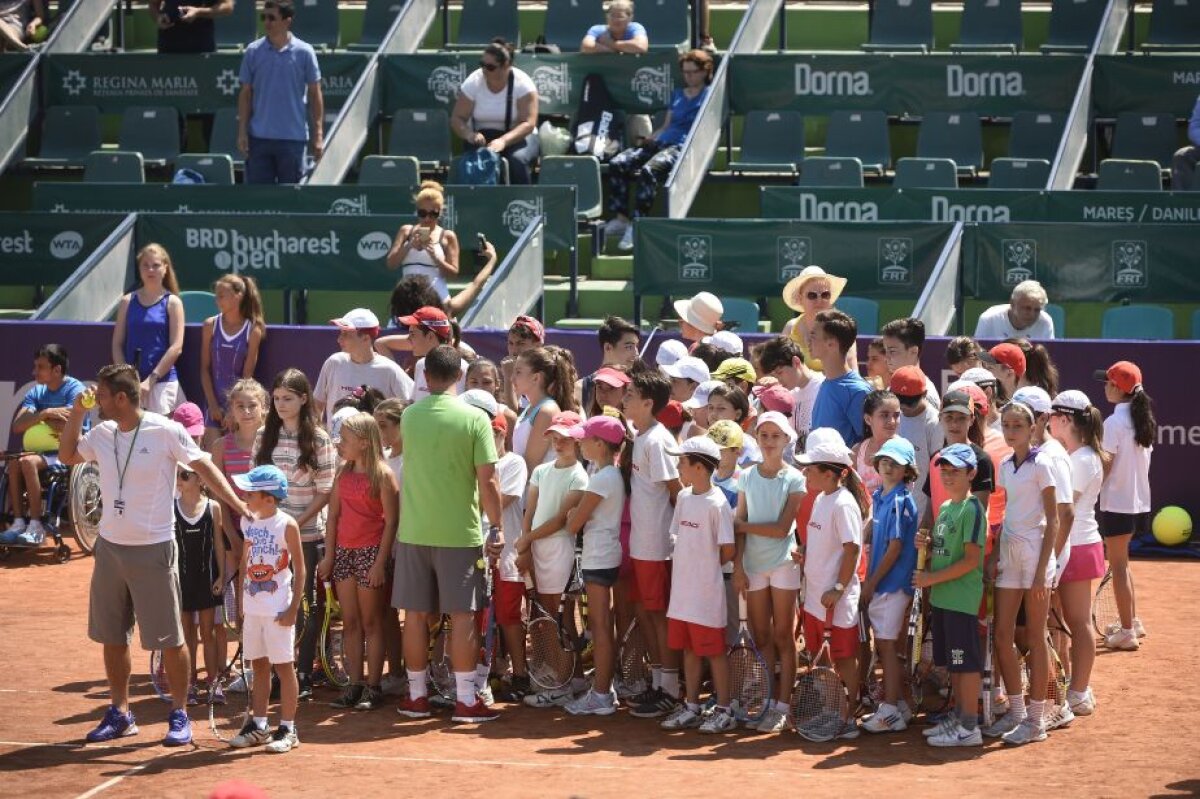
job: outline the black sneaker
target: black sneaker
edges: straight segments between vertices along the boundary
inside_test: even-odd
[[[508,703],[520,703],[532,690],[530,681],[527,675],[521,676],[513,676],[510,682],[506,684],[495,694],[495,698],[500,701]]]
[[[366,687],[361,693],[360,699],[354,707],[358,710],[368,711],[377,709],[383,706],[384,700],[384,695],[380,687]]]
[[[301,701],[310,701],[313,696],[313,686],[311,676],[305,673],[300,673],[298,676],[298,699]]]
[[[642,692],[629,697],[624,700],[628,707],[635,708],[647,703],[655,701],[660,691],[656,688],[651,687]]]
[[[365,686],[357,684],[352,684],[348,686],[340,697],[330,702],[330,707],[338,709],[354,709],[362,698],[364,692]]]
[[[673,712],[678,706],[679,702],[668,695],[660,689],[656,689],[653,693],[653,697],[648,701],[634,705],[630,711],[630,715],[639,718],[656,718]]]

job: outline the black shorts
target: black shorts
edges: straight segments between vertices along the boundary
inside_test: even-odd
[[[981,647],[977,615],[934,607],[932,610],[931,619],[934,641],[934,662],[936,666],[945,668],[952,673],[962,673],[981,672],[982,668]]]
[[[1143,535],[1149,533],[1151,516],[1150,512],[1131,514],[1106,511],[1099,511],[1098,518],[1101,537],[1106,538],[1130,534]]]
[[[582,576],[584,584],[596,584],[605,587],[613,587],[617,581],[620,571],[620,567],[606,569],[582,569]]]

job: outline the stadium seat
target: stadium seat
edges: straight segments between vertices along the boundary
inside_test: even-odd
[[[466,185],[467,183],[462,173],[462,165],[466,157],[467,152],[453,158],[450,162],[448,183],[454,185]],[[508,160],[502,157],[499,162],[500,174],[499,173],[498,185],[508,185]]]
[[[864,184],[862,163],[858,158],[848,157],[806,157],[802,163],[797,185],[809,188],[862,188]]]
[[[1042,159],[996,158],[991,162],[988,189],[1045,189],[1050,173],[1050,161]]]
[[[883,110],[866,111],[837,111],[830,115],[827,131],[825,155],[829,157],[855,157],[861,161],[863,169],[882,174],[891,164],[890,147],[887,116]]]
[[[451,158],[451,144],[448,114],[445,110],[439,109],[420,110],[402,109],[393,114],[386,155],[411,155],[418,159],[424,169],[440,169],[449,163]]]
[[[42,127],[41,147],[38,156],[25,159],[27,164],[54,166],[82,165],[90,153],[102,148],[102,140],[99,109],[94,106],[51,106],[46,109]]]
[[[604,23],[605,17],[605,10],[600,0],[548,0],[546,10],[543,36],[546,43],[558,46],[564,52],[573,52],[578,50],[586,32],[592,25]],[[635,8],[635,20],[642,22],[637,14]]]
[[[144,163],[159,166],[173,162],[180,152],[180,123],[178,111],[173,107],[139,107],[126,108],[122,119],[118,141],[118,150],[141,153]]]
[[[635,4],[635,20],[639,22],[646,28],[651,50],[673,50],[690,41],[689,11],[688,0],[641,0]]]
[[[1146,50],[1173,51],[1200,51],[1200,0],[1153,0],[1148,36],[1141,47]]]
[[[958,189],[958,171],[954,160],[941,158],[921,158],[905,157],[897,162],[893,184],[894,188],[925,189]]]
[[[1065,310],[1063,306],[1051,303],[1048,303],[1043,309],[1053,321],[1056,338],[1066,338],[1066,327]]]
[[[481,49],[498,36],[515,45],[519,45],[519,25],[517,0],[463,0],[458,29],[456,38],[447,45],[454,49]]]
[[[1100,164],[1097,181],[1096,189],[1104,191],[1162,191],[1162,178],[1158,163],[1150,161],[1107,159]]]
[[[362,33],[359,41],[348,45],[348,50],[364,52],[374,52],[379,48],[399,13],[405,5],[404,0],[367,0],[363,21]]]
[[[215,18],[215,29],[218,50],[240,50],[257,38],[258,13],[255,2],[235,2],[232,14]]]
[[[862,45],[863,49],[869,52],[913,52],[928,53],[933,47],[934,42],[931,0],[876,0],[873,9],[869,42]]]
[[[215,114],[209,148],[209,153],[228,155],[236,167],[244,164],[244,157],[237,147],[237,109],[232,107],[218,109]]]
[[[916,155],[921,158],[952,159],[960,173],[974,175],[983,167],[982,129],[978,115],[972,112],[925,112],[919,129]]]
[[[722,320],[725,325],[743,333],[757,333],[760,316],[760,310],[758,304],[750,299],[721,297],[720,301],[723,307]]]
[[[574,186],[576,190],[576,213],[579,221],[597,219],[602,215],[603,203],[603,194],[599,161],[593,156],[545,156],[541,159],[539,184],[557,186]]]
[[[91,152],[86,160],[83,179],[85,183],[127,183],[138,184],[145,183],[144,162],[141,153],[108,150]]]
[[[1052,162],[1056,156],[1062,136],[1065,119],[1065,114],[1034,111],[1021,111],[1014,114],[1010,130],[1008,157],[1020,159],[1044,159]]]
[[[339,45],[339,21],[337,0],[300,0],[295,5],[295,16],[292,23],[292,33],[315,48],[322,49],[336,49]]]
[[[1023,39],[1021,8],[1021,0],[965,0],[962,13],[959,41],[951,45],[952,52],[1001,52],[1014,54],[1023,48]]]
[[[371,155],[364,158],[359,168],[358,185],[387,186],[411,191],[420,184],[420,165],[417,158],[410,156],[395,156]]]
[[[1052,0],[1047,38],[1040,48],[1042,53],[1086,53],[1091,49],[1107,6],[1107,0]]]
[[[208,154],[186,153],[178,156],[174,165],[176,169],[190,169],[202,175],[206,184],[223,185],[228,186],[234,184],[234,168],[232,158],[225,154]]]
[[[839,298],[834,306],[856,320],[858,335],[873,335],[878,332],[880,307],[878,302],[870,299],[844,295]]]
[[[1151,305],[1130,305],[1108,309],[1102,314],[1101,339],[1111,339],[1170,340],[1174,338],[1174,315],[1169,308]]]
[[[1163,169],[1169,169],[1174,153],[1178,147],[1175,117],[1169,113],[1147,113],[1134,111],[1118,114],[1114,133],[1111,157],[1116,159],[1156,161]]]
[[[748,111],[744,120],[739,160],[730,163],[729,170],[735,173],[784,173],[794,175],[805,156],[804,117],[797,111]]]
[[[179,296],[185,310],[185,322],[191,324],[199,324],[219,313],[214,293],[206,291],[193,290],[189,291],[181,291]]]

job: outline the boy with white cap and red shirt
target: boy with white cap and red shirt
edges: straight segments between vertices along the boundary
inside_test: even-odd
[[[340,351],[330,356],[323,365],[313,390],[314,410],[325,417],[325,425],[327,429],[331,426],[333,405],[363,385],[379,389],[386,397],[394,397],[407,401],[413,399],[413,380],[392,360],[374,351],[373,346],[380,330],[379,320],[373,312],[364,308],[354,308],[342,317],[330,321],[339,328],[338,343]]]

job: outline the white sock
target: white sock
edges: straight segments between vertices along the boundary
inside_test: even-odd
[[[294,734],[296,733],[296,729],[294,721],[281,720],[280,725],[287,728]]]
[[[490,670],[489,665],[480,663],[476,667],[475,676],[477,688],[481,690],[488,686],[489,682]]]
[[[1122,632],[1128,635],[1134,635],[1134,631],[1132,627],[1128,628],[1122,628]]]
[[[677,669],[669,669],[663,668],[661,671],[661,688],[665,694],[672,698],[677,698],[679,694],[679,674]]]
[[[1044,725],[1045,721],[1045,714],[1048,703],[1044,700],[1036,701],[1031,700],[1028,704],[1028,717],[1036,722],[1040,725]]]
[[[1077,702],[1085,700],[1087,696],[1087,691],[1080,692],[1069,689],[1067,693],[1068,701],[1073,700]]]
[[[420,671],[406,670],[407,675],[409,695],[410,699],[415,700],[426,697],[428,692],[427,685],[427,674],[424,670]]]
[[[260,730],[265,730],[268,726],[268,717],[257,717],[257,716],[253,718],[254,725]]]
[[[475,672],[454,672],[456,687],[456,697],[458,702],[464,705],[470,706],[475,704],[477,700],[476,693]]]
[[[699,703],[687,701],[686,706],[688,710],[694,713],[699,713],[700,709]]]
[[[652,677],[651,686],[654,690],[662,687],[662,666],[651,664],[651,669]]]
[[[1027,713],[1025,701],[1023,694],[1010,694],[1007,696],[1009,704],[1009,713],[1015,720],[1019,721],[1023,720],[1027,717]]]

